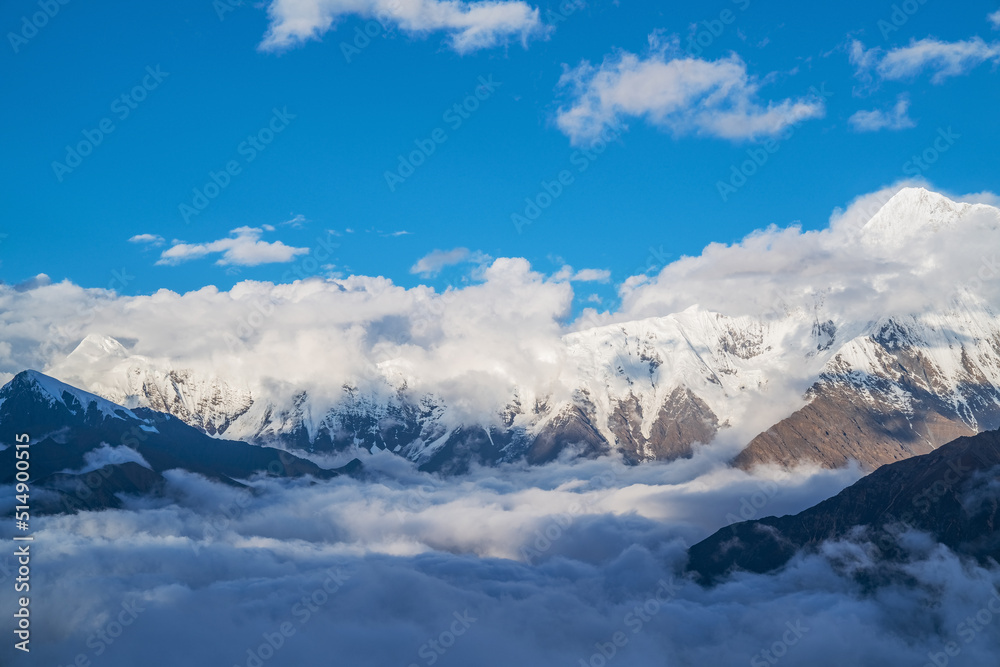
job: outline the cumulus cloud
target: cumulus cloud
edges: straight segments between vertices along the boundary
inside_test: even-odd
[[[424,277],[432,277],[438,275],[445,267],[466,263],[482,264],[490,260],[489,256],[479,252],[472,252],[467,248],[461,247],[448,250],[434,250],[418,260],[410,269],[410,273],[420,275]],[[394,236],[407,234],[407,232],[391,234]]]
[[[908,116],[909,100],[904,96],[900,96],[891,110],[861,110],[849,117],[849,122],[857,132],[876,132],[884,129],[893,130],[899,130],[915,127],[915,122]]]
[[[948,78],[963,75],[985,62],[1000,63],[1000,42],[988,43],[978,36],[965,40],[946,42],[931,37],[913,41],[907,46],[886,51],[877,47],[867,50],[860,41],[853,41],[849,50],[849,57],[860,78],[869,79],[873,70],[881,79],[892,80],[911,79],[926,71],[931,73],[931,83],[940,84]]]
[[[177,242],[162,252],[157,264],[162,265],[174,265],[187,261],[197,259],[216,254],[222,254],[215,264],[222,265],[253,266],[269,263],[283,263],[292,261],[295,257],[308,253],[310,249],[288,246],[280,241],[268,242],[260,239],[264,231],[274,231],[272,226],[270,230],[245,226],[231,230],[230,237],[202,244],[192,244]]]
[[[461,0],[272,0],[268,6],[270,25],[261,47],[266,50],[284,49],[309,39],[316,39],[332,28],[339,19],[352,15],[367,19],[375,19],[384,25],[394,26],[407,33],[421,35],[444,31],[454,51],[466,53],[507,43],[513,39],[526,44],[532,37],[544,37],[549,29],[540,21],[539,10],[520,0],[483,0],[472,2]]]
[[[50,277],[44,273],[40,273],[35,276],[14,285],[14,291],[26,292],[50,285],[52,282]]]
[[[145,233],[132,236],[128,241],[132,243],[146,244],[154,246],[160,246],[165,243],[165,239],[161,236],[152,234]]]
[[[655,126],[679,134],[697,134],[736,140],[775,135],[789,126],[824,115],[825,107],[823,100],[813,96],[762,103],[759,99],[760,81],[748,73],[746,64],[736,55],[712,61],[676,54],[676,45],[662,45],[652,36],[652,51],[646,57],[623,51],[606,56],[602,63],[596,66],[586,61],[564,73],[559,84],[569,97],[568,103],[559,109],[556,119],[557,126],[576,144],[592,142],[608,128],[616,127],[630,118],[641,118]]]
[[[1000,29],[1000,10],[998,10],[988,15],[988,21],[990,22],[994,29]]]

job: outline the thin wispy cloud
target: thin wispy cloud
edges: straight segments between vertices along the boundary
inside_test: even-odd
[[[415,274],[428,278],[436,276],[446,267],[466,263],[482,264],[492,259],[487,255],[480,252],[475,252],[463,247],[447,250],[434,250],[418,260],[410,269],[410,273]]]
[[[284,221],[279,224],[282,226],[288,226],[297,229],[303,228],[308,221],[303,214],[297,214],[288,220]]]
[[[128,239],[130,243],[143,244],[154,246],[161,246],[165,243],[165,239],[161,236],[152,234],[145,233],[141,234],[135,235]]]
[[[964,75],[985,62],[1000,63],[1000,42],[988,43],[978,36],[966,40],[947,42],[930,37],[913,41],[907,46],[895,48],[887,51],[877,47],[866,49],[858,39],[852,42],[849,49],[849,59],[856,69],[857,76],[863,80],[871,80],[873,74],[884,80],[899,80],[912,79],[924,73],[931,73],[931,83],[939,84],[949,78]]]
[[[180,263],[213,255],[220,255],[215,264],[222,266],[230,265],[253,266],[270,263],[282,263],[292,261],[295,257],[309,252],[309,248],[298,248],[286,245],[280,241],[269,242],[261,240],[261,236],[265,230],[261,228],[241,227],[230,231],[230,237],[206,243],[194,244],[178,242],[162,252],[157,265],[175,265]]]
[[[899,130],[913,128],[917,124],[908,116],[909,100],[902,95],[890,110],[862,110],[855,113],[849,118],[849,122],[854,129],[859,132],[874,132],[882,130]]]
[[[748,72],[747,64],[735,54],[716,60],[705,60],[676,54],[676,43],[661,45],[655,35],[650,37],[652,50],[645,57],[622,50],[607,56],[596,66],[586,61],[564,73],[558,85],[568,94],[568,103],[559,109],[555,123],[576,145],[595,141],[606,129],[636,118],[678,135],[691,134],[737,140],[774,136],[792,125],[825,115],[824,101],[815,96],[769,101],[760,100],[761,80]]]
[[[573,282],[591,282],[608,283],[611,277],[611,271],[604,269],[587,268],[575,272],[571,266],[563,266],[557,273],[552,276],[553,280],[567,280]]]
[[[466,53],[516,41],[526,45],[529,39],[544,37],[550,30],[540,19],[539,9],[519,0],[485,0],[477,2],[465,2],[461,0],[272,0],[268,7],[270,25],[260,48],[266,50],[278,50],[290,47],[310,39],[316,39],[335,27],[338,20],[352,15],[367,19],[376,19],[385,26],[391,26],[411,35],[424,35],[443,31],[452,49],[460,53]]]

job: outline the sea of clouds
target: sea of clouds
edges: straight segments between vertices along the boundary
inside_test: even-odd
[[[890,582],[872,590],[855,574],[880,567],[865,548],[849,543],[829,545],[821,553],[797,558],[777,575],[739,575],[712,589],[703,588],[683,575],[686,547],[737,519],[798,512],[858,479],[858,470],[760,471],[757,476],[720,466],[707,458],[629,467],[610,459],[478,470],[451,480],[416,471],[409,463],[384,452],[365,457],[366,477],[324,481],[254,478],[251,491],[172,471],[163,499],[130,499],[126,509],[36,519],[32,580],[32,655],[16,657],[9,640],[0,649],[5,664],[148,666],[269,665],[444,666],[759,665],[926,664],[937,654],[963,665],[990,665],[1000,649],[1000,618],[990,608],[1000,573],[962,562],[942,548],[929,545]],[[0,577],[11,584],[13,559],[0,557]],[[956,658],[942,652],[950,641],[961,651]],[[14,603],[4,595],[4,617]]]

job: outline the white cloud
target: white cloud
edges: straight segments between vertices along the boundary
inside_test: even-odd
[[[353,15],[365,19],[376,19],[385,26],[395,26],[407,33],[422,35],[434,32],[445,32],[454,51],[465,53],[508,43],[512,38],[526,44],[531,37],[545,37],[549,29],[540,21],[539,10],[519,0],[485,0],[474,2],[459,0],[272,0],[268,8],[270,25],[261,47],[267,50],[283,49],[310,39],[316,39],[332,28],[339,19]]]
[[[296,256],[309,253],[309,249],[288,246],[280,241],[268,242],[260,239],[265,229],[244,226],[230,231],[231,237],[201,244],[176,243],[162,252],[157,264],[162,265],[175,265],[182,262],[200,258],[215,254],[222,254],[215,264],[222,265],[254,266],[262,264],[291,262]]]
[[[988,303],[1000,298],[1000,280],[974,280],[985,262],[994,256],[987,248],[1000,247],[1000,227],[997,214],[988,210],[968,211],[966,222],[941,234],[932,233],[933,223],[920,228],[919,221],[934,212],[904,211],[884,242],[876,239],[862,243],[862,229],[903,186],[926,185],[906,181],[858,198],[843,210],[835,210],[826,229],[818,231],[774,227],[754,232],[735,245],[711,244],[697,257],[685,257],[668,265],[655,278],[626,281],[620,290],[624,305],[614,316],[615,322],[654,316],[664,312],[679,312],[695,304],[709,310],[731,314],[757,314],[786,309],[816,309],[817,317],[856,322],[875,320],[889,313],[917,313],[947,308],[956,287],[979,281],[977,297]],[[990,192],[966,196],[950,195],[957,202],[989,202]]]
[[[604,283],[609,281],[611,276],[610,270],[587,268],[575,272],[571,266],[565,265],[553,275],[553,280],[566,280],[576,282],[599,282]]]
[[[989,14],[987,18],[992,25],[994,29],[1000,29],[1000,10],[998,10],[990,14]]]
[[[932,72],[931,83],[939,84],[949,77],[964,75],[984,62],[1000,63],[1000,42],[987,43],[977,36],[969,39],[952,42],[945,42],[930,37],[887,51],[877,47],[866,50],[861,42],[856,40],[850,45],[849,58],[857,69],[858,76],[864,80],[870,78],[872,69],[881,79],[892,80],[910,79],[926,71]]]
[[[410,273],[420,275],[424,277],[432,277],[437,275],[446,267],[464,263],[472,263],[483,264],[491,259],[488,255],[478,252],[471,251],[467,248],[462,247],[449,250],[434,250],[418,260],[410,269]]]
[[[308,221],[303,214],[297,214],[288,220],[278,223],[283,226],[289,226],[296,229],[299,229],[305,226]]]
[[[915,127],[915,123],[908,115],[909,101],[905,96],[900,96],[893,108],[887,111],[877,109],[873,110],[861,110],[849,117],[849,122],[856,131],[863,132],[873,132],[885,129],[892,130],[900,130]]]
[[[61,472],[77,474],[85,474],[109,465],[118,465],[128,462],[134,462],[148,469],[152,470],[151,466],[140,453],[125,445],[111,446],[106,443],[101,443],[100,447],[84,453],[84,466],[77,470],[65,470]]]
[[[556,120],[558,126],[576,144],[595,141],[606,128],[615,127],[631,117],[644,119],[652,125],[680,134],[692,133],[729,139],[744,139],[775,135],[791,125],[824,115],[825,103],[816,96],[762,103],[758,100],[760,84],[756,78],[748,74],[746,64],[736,55],[713,61],[674,55],[670,48],[658,45],[655,34],[651,39],[654,47],[648,56],[642,57],[623,51],[607,56],[598,67],[586,62],[565,72],[559,86],[569,92],[569,104],[559,109]]]
[[[154,246],[160,246],[164,244],[165,240],[162,236],[151,234],[139,234],[129,238],[129,242],[146,244]]]

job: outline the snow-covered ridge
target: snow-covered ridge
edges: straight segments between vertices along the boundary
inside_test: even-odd
[[[117,419],[139,419],[132,411],[104,398],[64,383],[37,371],[31,370],[26,370],[13,380],[11,384],[19,382],[29,385],[34,393],[44,399],[51,405],[62,405],[75,415],[81,410],[84,414],[90,411],[92,407],[104,416]]]

